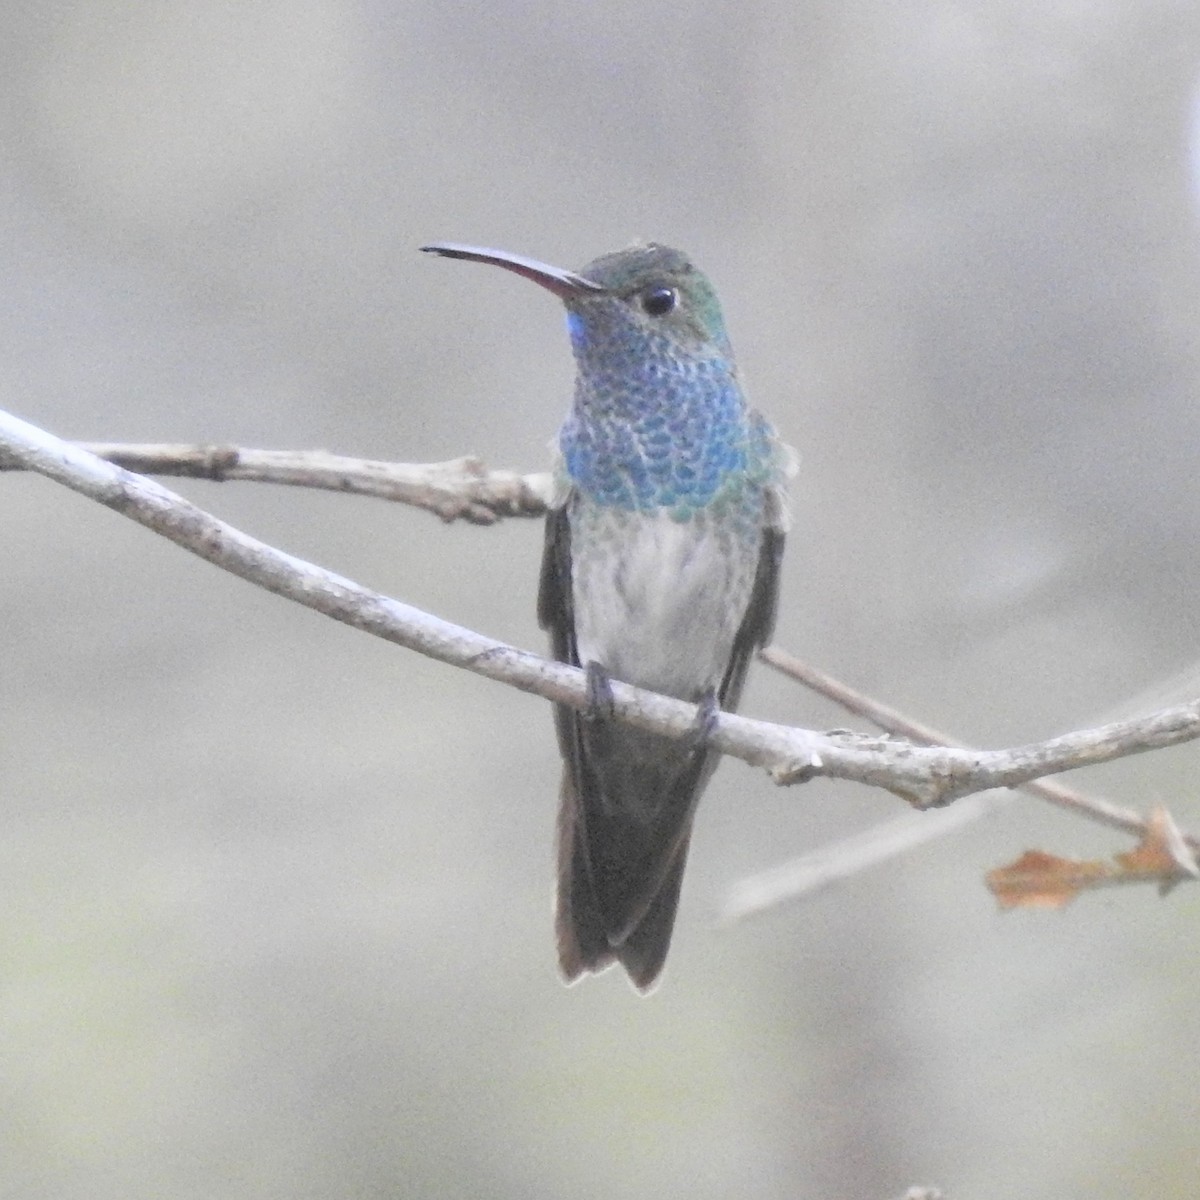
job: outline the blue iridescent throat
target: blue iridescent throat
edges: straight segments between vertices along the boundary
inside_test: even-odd
[[[763,474],[770,451],[748,411],[728,358],[679,356],[664,338],[661,346],[638,346],[639,353],[610,355],[581,354],[574,406],[560,433],[559,443],[570,482],[595,504],[631,511],[671,510],[682,520],[720,495]]]

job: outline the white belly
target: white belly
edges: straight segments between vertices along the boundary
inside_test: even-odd
[[[718,687],[728,665],[733,641],[749,603],[759,546],[745,546],[703,514],[681,524],[664,515],[648,516],[594,511],[585,518],[586,529],[573,528],[572,578],[577,647],[581,663],[599,662],[613,678],[686,699],[697,699],[705,690]],[[588,553],[593,538],[608,548],[608,554]]]

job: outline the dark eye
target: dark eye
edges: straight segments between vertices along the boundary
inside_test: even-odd
[[[678,300],[678,293],[674,288],[663,286],[651,286],[640,294],[640,302],[644,312],[653,317],[665,316],[675,308]]]

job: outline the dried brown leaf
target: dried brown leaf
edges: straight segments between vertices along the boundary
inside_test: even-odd
[[[1162,895],[1183,880],[1200,878],[1195,856],[1169,812],[1161,806],[1152,812],[1141,840],[1133,850],[1115,855],[1112,861],[1066,859],[1035,850],[1026,852],[1013,863],[989,872],[985,880],[1002,908],[1030,907],[1061,908],[1068,904],[1081,892],[1099,887],[1142,882],[1157,882]]]
[[[992,870],[986,875],[986,881],[1002,908],[1028,907],[1063,908],[1083,890],[1096,885],[1097,881],[1111,874],[1112,868],[1104,862],[1067,859],[1031,849],[1010,865]]]
[[[1184,879],[1200,877],[1194,853],[1188,846],[1178,826],[1167,809],[1160,806],[1151,812],[1143,838],[1133,850],[1115,856],[1116,861],[1128,876],[1159,881],[1161,895],[1165,894]]]

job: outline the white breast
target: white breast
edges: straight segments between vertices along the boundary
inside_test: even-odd
[[[681,524],[664,514],[593,513],[586,518],[586,529],[573,529],[573,586],[577,647],[581,663],[598,662],[615,678],[685,699],[697,699],[706,689],[718,687],[729,661],[733,640],[749,602],[759,547],[743,545],[703,514]],[[606,554],[587,552],[597,544],[605,545]]]

